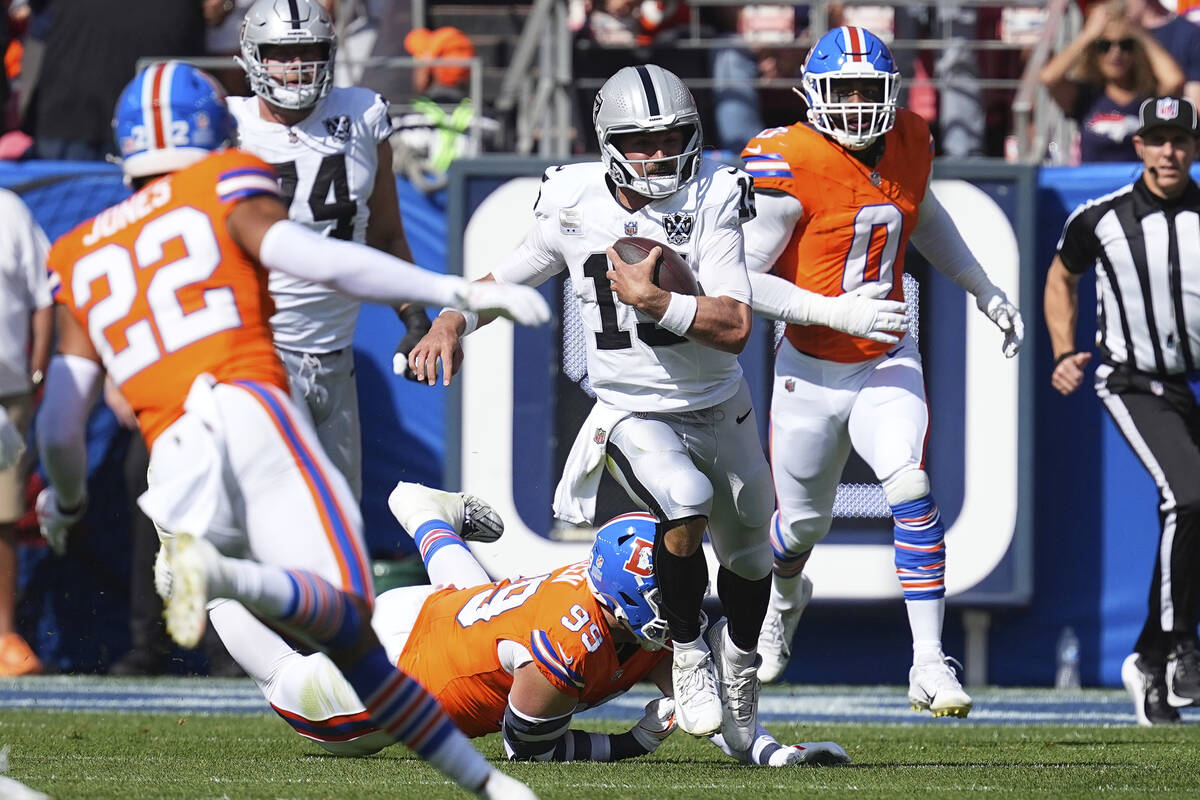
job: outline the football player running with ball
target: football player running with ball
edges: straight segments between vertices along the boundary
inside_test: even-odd
[[[392,130],[386,99],[366,88],[332,86],[336,48],[335,28],[327,11],[314,0],[258,0],[248,9],[241,29],[239,62],[246,74],[254,96],[228,98],[228,107],[238,122],[239,147],[262,158],[276,168],[289,218],[324,236],[363,243],[410,262],[412,258],[401,219],[389,140]],[[293,399],[310,414],[325,451],[350,484],[356,498],[362,495],[361,436],[352,344],[361,301],[321,285],[275,271],[269,279],[276,310],[271,319],[276,348],[286,368]],[[429,321],[422,306],[400,304],[396,310],[408,329],[399,349],[405,352],[428,330]]]
[[[752,181],[746,173],[702,159],[701,121],[691,92],[676,75],[654,64],[618,70],[599,90],[592,112],[602,160],[547,169],[534,210],[534,222],[520,247],[498,263],[484,280],[537,285],[568,269],[585,332],[589,380],[598,400],[573,445],[555,496],[554,515],[571,523],[591,522],[603,465],[659,525],[653,553],[664,616],[674,643],[673,688],[680,728],[699,737],[720,731],[735,750],[748,750],[756,728],[758,688],[756,647],[770,589],[771,551],[766,535],[775,502],[770,473],[759,439],[751,399],[736,357],[750,336],[752,316],[741,225],[754,216]],[[705,296],[667,292],[651,282],[657,247],[639,263],[624,263],[610,245],[626,235],[649,238],[675,248],[696,273]],[[436,319],[428,336],[410,353],[410,368],[433,384],[440,359],[446,382],[461,360],[460,338],[478,326],[477,317],[448,311]],[[716,583],[728,621],[717,659],[704,641],[701,605],[709,580],[701,543],[707,528],[720,566]]]
[[[775,557],[770,609],[759,643],[762,680],[777,680],[787,663],[796,624],[813,590],[803,570],[813,548],[829,531],[837,486],[851,446],[862,456],[881,482],[894,519],[895,564],[906,602],[915,650],[908,697],[915,710],[965,717],[973,705],[942,652],[945,554],[944,530],[923,464],[928,418],[920,356],[911,337],[849,335],[807,322],[795,312],[799,289],[833,297],[858,294],[901,301],[904,252],[909,239],[934,266],[975,297],[979,309],[1003,331],[1003,354],[1012,358],[1021,345],[1023,326],[1018,310],[989,279],[929,187],[933,150],[929,128],[917,114],[895,106],[901,80],[885,43],[861,27],[840,27],[824,35],[810,51],[802,75],[802,92],[809,105],[808,122],[763,131],[742,151],[747,170],[754,176],[759,215],[745,227],[756,312],[789,323],[776,357],[772,409],[771,451],[779,511],[770,531]]]

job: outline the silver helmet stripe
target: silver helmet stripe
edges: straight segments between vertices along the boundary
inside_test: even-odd
[[[641,81],[646,95],[648,114],[651,118],[660,116],[660,106],[657,93],[654,87],[652,78],[646,66],[637,66],[636,69]]]

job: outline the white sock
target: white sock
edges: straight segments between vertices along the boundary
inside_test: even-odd
[[[777,574],[772,577],[771,606],[780,611],[789,611],[794,609],[800,601],[801,583],[803,572],[789,577],[782,577]]]
[[[213,598],[227,598],[237,600],[253,610],[270,617],[279,617],[288,610],[295,596],[295,585],[282,568],[242,559],[219,556],[208,568],[206,576],[209,596]]]
[[[723,632],[725,655],[726,659],[735,666],[744,667],[751,665],[754,661],[756,656],[756,650],[743,650],[736,645],[729,636],[728,628],[727,626]]]
[[[942,660],[942,648],[941,644],[945,602],[944,597],[933,600],[906,600],[905,602],[914,644],[914,658],[915,662],[936,661]]]
[[[452,586],[458,588],[466,588],[491,582],[491,579],[465,545],[460,546],[446,546],[439,549],[430,556],[426,565],[426,570],[432,585]]]

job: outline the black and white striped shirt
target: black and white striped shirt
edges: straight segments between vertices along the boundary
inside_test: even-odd
[[[1058,255],[1068,271],[1080,275],[1095,265],[1097,288],[1097,344],[1107,363],[1125,364],[1143,372],[1162,375],[1192,372],[1200,362],[1200,187],[1192,180],[1181,197],[1170,202],[1151,193],[1141,178],[1129,186],[1080,206],[1068,219],[1058,246]]]

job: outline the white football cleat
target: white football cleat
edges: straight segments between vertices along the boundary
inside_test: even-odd
[[[486,781],[477,793],[479,797],[489,800],[537,800],[537,796],[527,785],[494,768]]]
[[[709,645],[717,675],[723,707],[721,731],[725,741],[733,750],[747,751],[753,744],[757,728],[757,714],[760,685],[757,673],[761,658],[757,653],[750,665],[736,665],[729,656],[730,650],[727,634],[727,620],[722,619],[711,627],[705,637]]]
[[[163,544],[166,565],[170,572],[169,593],[164,602],[164,615],[167,631],[178,645],[188,649],[195,648],[199,643],[205,630],[207,618],[207,576],[210,568],[220,556],[214,546],[204,538],[186,534],[178,534],[168,537]]]
[[[421,526],[431,520],[440,520],[447,523],[466,541],[493,542],[499,539],[503,532],[504,524],[497,512],[485,501],[472,495],[433,489],[418,483],[401,481],[397,484],[388,499],[389,507],[395,517],[412,537]]]
[[[676,710],[676,720],[679,728],[693,736],[704,737],[710,736],[720,731],[722,727],[723,710],[712,653],[702,648],[691,648],[684,650],[676,647],[673,658],[672,673]]]
[[[955,659],[943,656],[941,660],[917,663],[912,666],[909,677],[910,683],[908,695],[912,709],[916,711],[930,710],[935,717],[953,716],[965,719],[973,706],[973,702],[964,690],[951,665],[957,666],[961,670],[961,666]]]
[[[757,650],[763,660],[757,674],[762,683],[773,683],[781,677],[790,659],[792,643],[798,623],[813,595],[813,583],[806,575],[801,574],[797,594],[783,611],[779,606],[783,604],[773,579],[771,598],[759,637]]]

